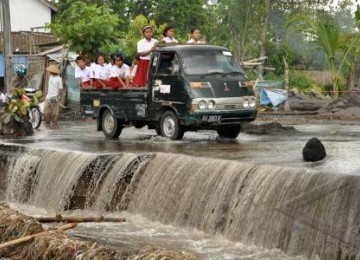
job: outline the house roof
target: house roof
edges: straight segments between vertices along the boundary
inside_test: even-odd
[[[58,10],[58,8],[50,2],[47,0],[38,0],[41,2],[52,10],[52,11],[57,12]]]
[[[34,54],[39,52],[39,45],[53,43],[57,42],[57,39],[52,35],[48,33],[30,32],[21,31],[19,32],[12,32],[11,35],[11,39],[12,51],[14,54],[19,53],[26,53],[26,54],[30,53]],[[0,43],[0,50],[4,49],[3,48],[3,41],[1,40]],[[2,40],[2,32],[0,32],[0,35]]]

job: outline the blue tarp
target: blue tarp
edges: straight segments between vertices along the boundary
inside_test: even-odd
[[[275,107],[281,104],[287,100],[288,99],[286,90],[278,89],[261,89],[259,90],[260,96],[260,104],[263,105],[267,105],[271,104],[274,108]]]
[[[4,54],[2,53],[0,53],[0,77],[4,77],[4,65],[5,67],[4,60]]]

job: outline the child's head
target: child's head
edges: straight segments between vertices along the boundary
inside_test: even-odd
[[[194,28],[192,29],[191,30],[191,38],[195,40],[195,41],[199,41],[201,36],[201,33],[199,28]]]
[[[148,40],[150,40],[151,39],[153,35],[153,31],[151,26],[147,25],[143,27],[142,30],[143,37],[147,39]]]
[[[167,26],[164,28],[163,35],[165,37],[173,38],[174,37],[174,33],[175,33],[174,27],[169,25],[170,26]]]
[[[118,54],[115,54],[113,57],[113,61],[114,65],[117,65],[115,66],[121,67],[123,65],[124,61],[122,55]]]
[[[133,65],[137,65],[140,59],[140,55],[138,54],[136,54],[133,59],[132,63]]]
[[[105,55],[103,53],[99,53],[97,56],[96,61],[97,64],[102,65],[105,63]]]
[[[82,69],[84,69],[86,67],[86,63],[84,58],[82,56],[78,56],[76,59],[76,64]]]

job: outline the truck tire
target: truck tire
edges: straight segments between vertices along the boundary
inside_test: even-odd
[[[165,112],[164,112],[160,119],[159,129],[162,136],[167,137],[172,140],[179,140],[183,138],[184,134],[184,132],[175,113],[171,111],[167,111]]]
[[[238,134],[239,134],[241,129],[241,125],[228,125],[226,126],[220,126],[217,130],[218,134],[220,137],[233,139],[237,138]]]
[[[102,118],[102,129],[104,134],[106,138],[110,139],[114,139],[118,138],[121,133],[123,127],[119,120],[113,116],[110,110],[106,110],[103,115]]]

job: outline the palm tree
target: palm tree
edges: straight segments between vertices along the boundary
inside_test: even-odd
[[[314,44],[316,48],[323,50],[325,54],[329,69],[331,77],[332,92],[332,96],[334,99],[337,98],[338,92],[338,87],[340,72],[342,67],[351,48],[353,48],[353,42],[347,46],[346,50],[342,52],[342,57],[340,61],[339,65],[337,65],[336,60],[337,55],[343,48],[341,39],[341,35],[339,26],[333,22],[330,17],[322,15],[318,16],[315,18],[309,16],[309,15],[299,13],[295,13],[290,15],[287,21],[287,28],[293,27],[296,31],[301,32],[309,37]]]

